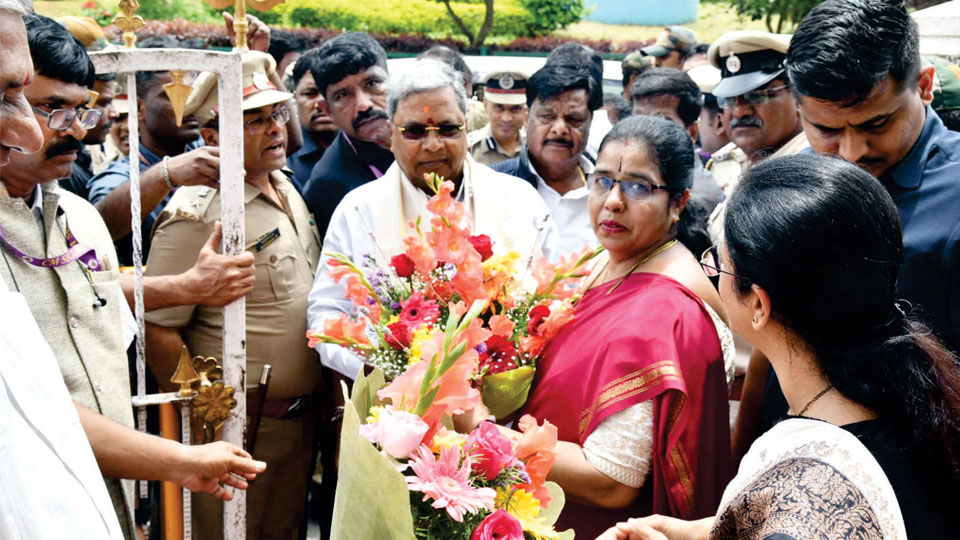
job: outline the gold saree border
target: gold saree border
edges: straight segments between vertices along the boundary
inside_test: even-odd
[[[646,391],[657,384],[669,380],[682,380],[681,372],[674,362],[667,360],[657,362],[608,383],[602,387],[598,397],[594,403],[580,415],[579,432],[581,438],[592,418],[607,408],[627,398]]]

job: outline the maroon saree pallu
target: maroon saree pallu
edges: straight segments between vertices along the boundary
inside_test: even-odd
[[[654,412],[653,459],[639,499],[624,509],[608,510],[580,504],[568,499],[558,523],[558,530],[574,527],[578,538],[591,539],[620,520],[657,513],[690,520],[713,515],[733,471],[730,449],[728,394],[720,342],[712,319],[700,298],[677,281],[661,274],[639,273],[630,276],[609,295],[612,281],[586,292],[576,308],[575,317],[549,344],[540,363],[525,413],[558,426],[560,440],[582,445],[597,426],[610,415],[652,399]]]

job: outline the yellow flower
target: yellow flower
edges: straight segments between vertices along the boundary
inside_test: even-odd
[[[437,330],[431,325],[423,325],[415,331],[409,348],[409,353],[408,357],[409,365],[413,365],[421,361],[422,351],[423,345],[433,339],[434,335]]]
[[[520,522],[525,532],[529,533],[539,540],[556,540],[560,537],[553,527],[542,522],[539,517],[541,508],[538,500],[529,492],[522,489],[512,490],[508,488],[498,488],[494,507],[506,511]]]
[[[481,263],[486,275],[501,274],[511,274],[515,273],[514,263],[520,259],[520,254],[512,251],[507,253],[494,256]]]
[[[462,447],[465,443],[465,436],[462,435],[454,431],[447,430],[445,427],[441,427],[435,435],[431,444],[431,449],[434,453],[439,454],[442,448]]]
[[[369,424],[372,423],[379,422],[379,418],[381,413],[385,408],[381,406],[372,406],[369,410],[369,415],[366,419],[365,423]]]

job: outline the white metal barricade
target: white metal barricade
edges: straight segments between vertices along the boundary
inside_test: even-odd
[[[117,73],[126,80],[129,109],[128,121],[129,127],[132,234],[134,241],[135,295],[135,315],[138,327],[136,351],[137,391],[133,401],[137,409],[137,427],[142,431],[146,430],[146,405],[183,400],[175,393],[147,396],[145,388],[145,358],[141,212],[140,195],[140,157],[137,107],[136,72],[157,71],[211,71],[218,75],[220,143],[220,178],[222,234],[222,253],[230,255],[240,254],[244,248],[244,205],[243,196],[244,176],[243,157],[242,68],[241,51],[225,52],[179,49],[129,49],[90,53],[97,73]],[[246,422],[245,381],[246,375],[245,328],[245,299],[242,298],[224,307],[223,355],[222,359],[224,384],[235,387],[237,404],[224,425],[224,440],[240,447],[244,445]],[[233,500],[224,505],[224,536],[226,540],[243,540],[245,536],[245,496],[243,491],[235,491]],[[184,495],[184,539],[190,539],[189,493]],[[143,482],[140,491],[142,498],[146,492]],[[182,415],[186,423],[188,415]]]

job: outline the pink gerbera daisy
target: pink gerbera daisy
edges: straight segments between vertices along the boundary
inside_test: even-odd
[[[479,509],[493,510],[496,494],[492,488],[474,488],[469,483],[471,464],[469,456],[460,464],[461,449],[457,446],[442,446],[439,458],[425,445],[421,445],[413,455],[409,463],[416,476],[407,476],[408,490],[424,492],[423,500],[433,499],[432,507],[437,508],[445,508],[451,518],[458,522],[462,522],[464,513],[476,513]]]
[[[427,300],[422,292],[418,291],[401,303],[401,308],[400,319],[409,329],[414,330],[425,324],[430,324],[435,322],[439,319],[440,311],[437,303],[431,300]]]

